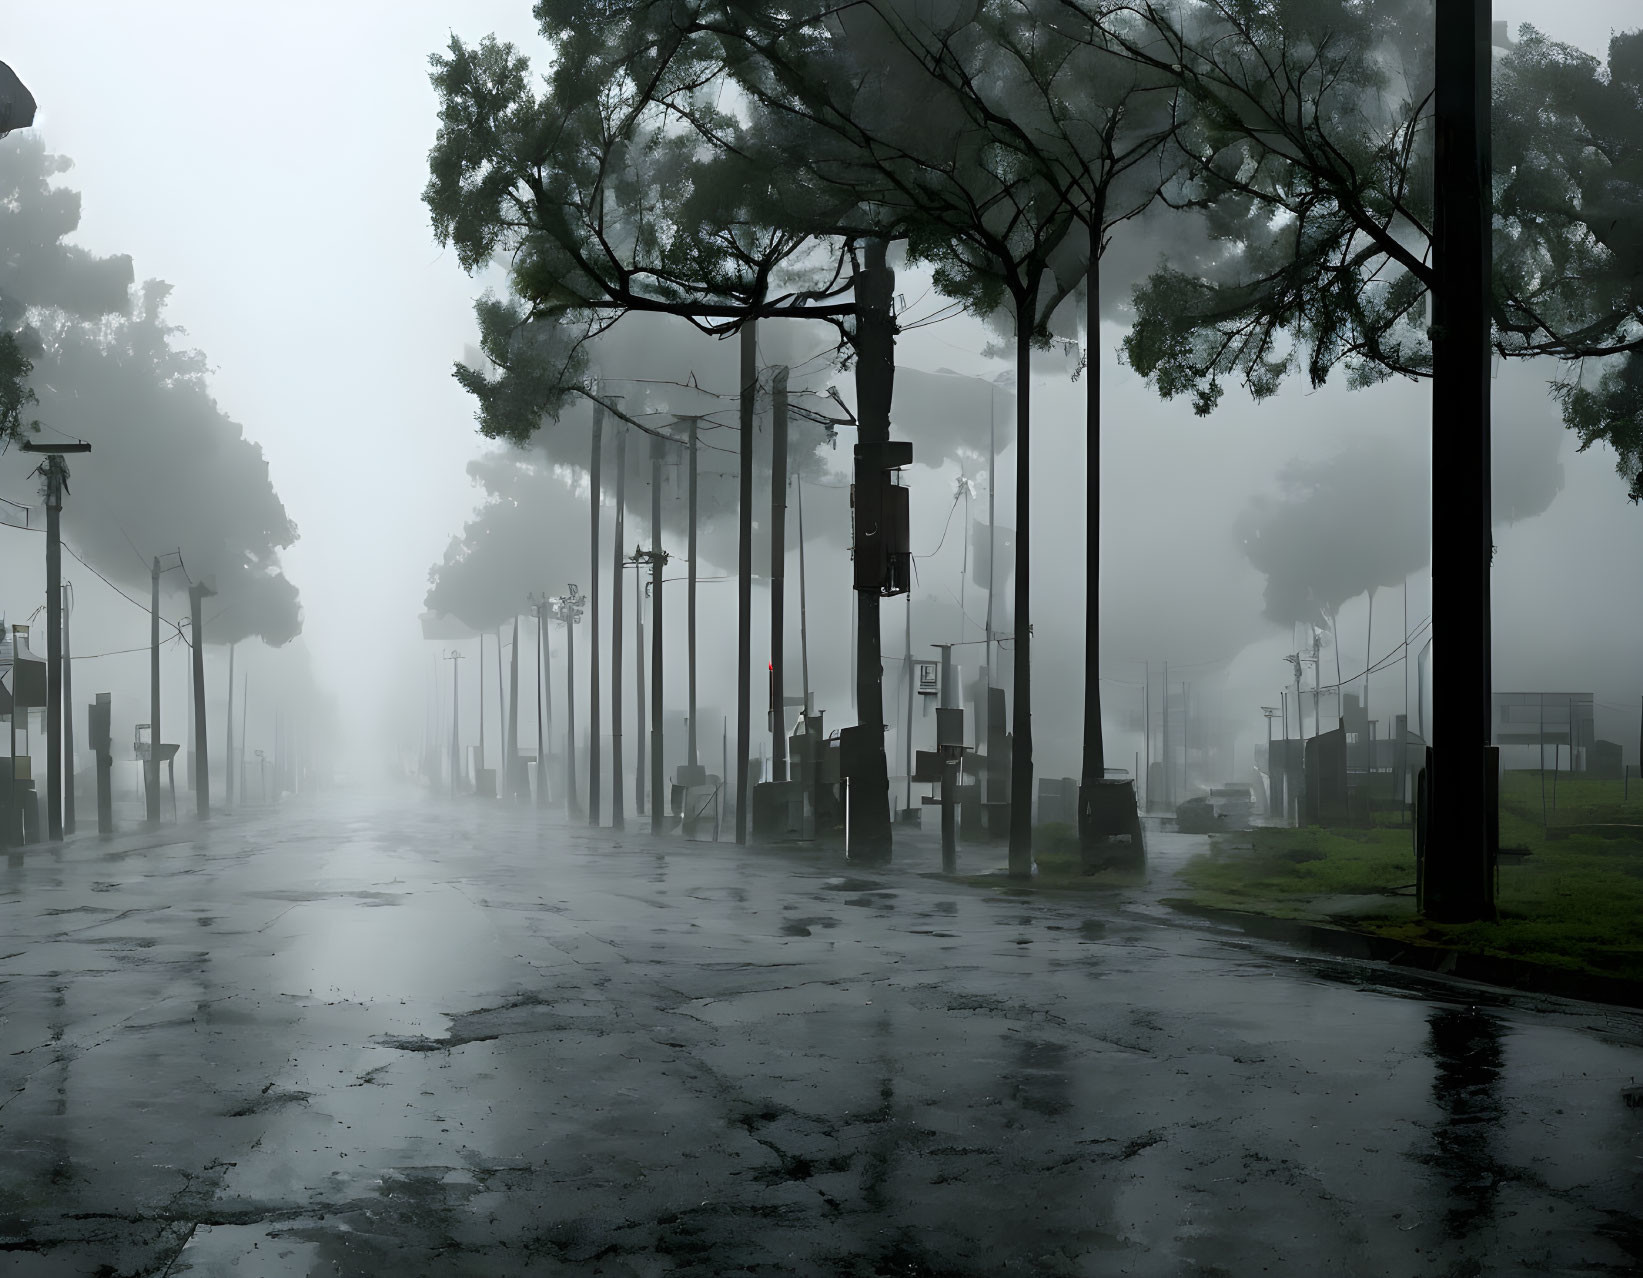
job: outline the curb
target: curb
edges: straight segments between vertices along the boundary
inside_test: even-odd
[[[1163,898],[1160,903],[1182,913],[1241,928],[1248,935],[1299,946],[1336,956],[1383,962],[1393,966],[1484,983],[1523,992],[1643,1009],[1643,983],[1612,977],[1585,974],[1515,959],[1477,954],[1434,945],[1409,944],[1347,929],[1203,905],[1177,898]]]

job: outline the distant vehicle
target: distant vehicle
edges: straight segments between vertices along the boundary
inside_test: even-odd
[[[1180,833],[1216,833],[1228,828],[1223,819],[1216,811],[1210,799],[1203,797],[1195,797],[1178,805],[1175,812],[1176,830]]]
[[[1242,830],[1249,828],[1254,809],[1253,789],[1245,783],[1230,783],[1210,790],[1209,801],[1217,814],[1224,822],[1223,828]]]
[[[1176,810],[1176,830],[1182,833],[1212,833],[1249,829],[1253,807],[1251,787],[1241,784],[1233,784],[1212,789],[1207,796],[1196,797],[1179,804]]]

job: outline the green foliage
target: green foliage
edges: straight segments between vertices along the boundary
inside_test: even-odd
[[[25,414],[35,404],[44,425],[94,444],[94,456],[72,466],[71,500],[63,513],[65,539],[110,576],[147,589],[149,574],[131,550],[133,540],[152,548],[179,547],[193,580],[215,579],[213,642],[258,635],[271,644],[285,643],[301,630],[297,589],[282,573],[278,556],[298,535],[270,481],[264,456],[210,394],[205,356],[183,343],[181,330],[164,313],[170,286],[153,279],[134,289],[130,257],[100,257],[70,242],[79,226],[80,196],[59,184],[70,162],[46,152],[38,138],[18,133],[0,142],[0,438],[34,427]]]
[[[1497,921],[1462,925],[1433,925],[1415,918],[1408,890],[1416,879],[1410,830],[1263,829],[1213,839],[1210,854],[1192,859],[1179,873],[1197,903],[1290,918],[1324,921],[1413,944],[1438,945],[1576,970],[1643,980],[1643,839],[1582,836],[1548,840],[1542,830],[1538,772],[1508,772],[1502,785],[1501,840],[1503,847],[1528,849],[1527,859],[1500,868]],[[1611,821],[1643,824],[1643,793],[1621,801],[1622,783],[1561,779],[1554,824],[1579,825]],[[1332,918],[1319,907],[1326,898],[1350,895],[1384,898],[1384,903]]]
[[[33,364],[24,353],[15,335],[11,333],[0,333],[0,442],[14,441],[27,432],[38,431],[39,422],[23,418],[28,406],[37,403],[37,396],[28,383]]]
[[[1179,872],[1183,883],[1233,899],[1310,898],[1319,896],[1387,892],[1414,884],[1414,857],[1408,830],[1340,830],[1259,828],[1245,833],[1213,837],[1211,853],[1193,859]]]
[[[1296,373],[1318,387],[1339,367],[1354,387],[1432,371],[1425,311],[1431,273],[1433,103],[1429,4],[1416,0],[1370,5],[1331,0],[1265,4],[1246,0],[1204,0],[1182,9],[1140,4],[1161,44],[1150,48],[1122,36],[1130,57],[1175,79],[1194,110],[1176,137],[1187,161],[1169,202],[1202,215],[1206,241],[1183,260],[1168,263],[1135,290],[1136,321],[1124,344],[1124,357],[1166,397],[1188,395],[1197,413],[1211,412],[1232,380],[1261,400]],[[1518,46],[1495,62],[1493,107],[1495,343],[1505,356],[1602,362],[1556,388],[1566,420],[1586,448],[1600,440],[1613,444],[1635,497],[1643,497],[1643,435],[1637,362],[1643,349],[1643,32],[1614,37],[1607,64],[1523,27]]]

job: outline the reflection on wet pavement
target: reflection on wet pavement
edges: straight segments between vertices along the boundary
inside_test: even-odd
[[[893,870],[854,875],[828,853],[613,840],[504,809],[354,798],[285,810],[177,842],[82,843],[9,861],[0,878],[0,1249],[6,1274],[1004,1274],[1625,1274],[1643,1269],[1643,1111],[1625,1108],[1618,1089],[1643,1073],[1643,1021],[1610,1009],[1392,975],[1368,963],[1304,955],[1150,915],[1145,893],[1051,900],[956,887],[909,851]],[[1161,842],[1159,874],[1190,849]]]

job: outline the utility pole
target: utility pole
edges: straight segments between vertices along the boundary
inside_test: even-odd
[[[476,696],[479,711],[478,740],[476,755],[476,773],[474,779],[475,796],[479,796],[481,780],[479,774],[484,768],[485,724],[485,691],[483,674],[484,640],[483,630],[477,633],[478,651],[478,684]]]
[[[610,678],[612,830],[625,829],[625,800],[623,790],[623,768],[624,758],[622,744],[623,715],[622,694],[623,618],[624,597],[622,576],[625,527],[625,488],[628,427],[623,425],[617,429],[615,457],[616,472],[612,578],[611,664]]]
[[[1277,712],[1277,707],[1263,706],[1262,711],[1267,723],[1267,754],[1265,758],[1267,778],[1267,817],[1273,816],[1274,802],[1277,793],[1275,783],[1272,750],[1272,721]]]
[[[647,725],[648,720],[645,679],[644,585],[643,574],[635,570],[635,608],[636,636],[634,659],[636,687],[636,706],[637,746],[635,754],[635,780],[636,812],[641,815],[645,814],[646,779],[648,775]]]
[[[194,583],[189,590],[191,613],[192,648],[192,667],[194,698],[194,760],[197,818],[209,817],[209,773],[207,747],[207,730],[204,667],[204,641],[202,619],[202,600],[216,593],[204,583]]]
[[[507,776],[511,759],[511,745],[506,734],[511,726],[507,711],[502,669],[503,657],[503,644],[502,629],[499,624],[496,633],[498,654],[496,668],[498,703],[499,764],[494,798],[504,798],[507,793]]]
[[[159,767],[161,718],[159,632],[159,591],[161,568],[159,556],[155,556],[152,561],[151,590],[151,711],[149,759],[145,771],[146,816],[149,823],[158,824],[160,819]]]
[[[62,813],[62,752],[61,729],[63,714],[62,605],[60,531],[60,515],[66,467],[59,456],[50,455],[41,466],[46,480],[47,508],[47,570],[48,630],[47,783],[48,839],[60,842],[64,836]]]
[[[938,714],[937,752],[941,760],[940,796],[942,863],[943,873],[957,873],[956,812],[956,781],[963,750],[962,743],[955,747],[945,740],[941,731],[943,716]],[[939,694],[939,709],[949,713],[958,707],[955,694],[951,644],[937,644],[941,657],[941,680]]]
[[[662,548],[661,515],[662,439],[653,437],[651,441],[652,482],[651,503],[653,617],[652,622],[651,739],[650,746],[652,834],[659,835],[666,831],[669,805],[665,795],[664,763],[665,749],[664,735],[663,612],[664,597],[662,571],[669,557]]]
[[[537,697],[537,747],[538,761],[536,802],[539,809],[549,807],[548,735],[551,731],[551,683],[549,661],[547,614],[550,602],[545,595],[540,597],[533,592],[527,598],[538,624]],[[546,713],[546,727],[544,727],[544,709]]]
[[[248,731],[248,670],[242,676],[239,766],[239,784],[242,803],[245,801],[246,789],[245,769],[246,765],[246,743]]]
[[[811,690],[808,657],[806,561],[806,552],[802,498],[803,482],[802,477],[796,477],[795,485],[798,525],[798,542],[801,657],[801,676],[807,734],[809,730],[808,717],[811,713]]]
[[[1313,651],[1312,662],[1314,669],[1314,711],[1315,733],[1321,733],[1320,701],[1321,669],[1319,662],[1321,647],[1321,643],[1318,630],[1313,627]]]
[[[752,540],[754,403],[757,383],[756,347],[757,321],[749,321],[740,328],[740,355],[738,553],[737,736],[735,790],[736,797],[735,842],[740,845],[747,842],[749,807],[747,785],[751,738],[750,676],[752,665],[751,634]]]
[[[908,812],[912,812],[913,743],[913,719],[915,692],[912,663],[911,626],[911,594],[909,590],[905,601],[904,632],[905,653],[904,660],[904,672],[907,688],[904,753],[904,762],[906,774],[905,795],[905,805]]]
[[[577,791],[575,763],[574,627],[581,620],[585,598],[574,583],[569,586],[567,594],[553,600],[554,618],[565,624],[567,642],[566,711],[566,807],[568,816],[578,819],[582,816],[582,807]]]
[[[459,781],[461,774],[461,759],[459,739],[459,682],[457,662],[465,657],[459,650],[452,649],[443,654],[451,663],[453,686],[451,737],[450,741],[451,797],[456,798],[459,791]]]
[[[1285,807],[1285,822],[1287,826],[1290,799],[1289,782],[1290,737],[1287,716],[1287,689],[1281,689],[1280,704],[1283,726],[1283,740],[1285,748],[1283,754],[1283,796]]]
[[[692,768],[699,766],[698,745],[697,667],[696,662],[697,638],[697,571],[698,471],[698,417],[687,417],[688,465],[687,597],[688,686],[687,761]]]
[[[1152,757],[1153,736],[1151,730],[1150,664],[1148,660],[1144,665],[1143,700],[1143,724],[1144,744],[1143,761],[1146,807],[1151,810],[1153,797],[1150,768]]]
[[[854,340],[856,355],[858,438],[853,470],[856,507],[856,555],[888,561],[886,503],[884,497],[893,458],[889,432],[894,383],[895,318],[893,313],[894,271],[887,264],[887,242],[876,239],[865,244],[862,269],[855,276],[857,319]],[[877,572],[865,583],[858,572],[856,583],[858,650],[857,673],[857,719],[849,793],[847,844],[850,858],[865,864],[888,864],[893,853],[885,737],[881,624],[882,581]],[[910,454],[910,444],[898,450]]]
[[[1491,92],[1491,0],[1438,0],[1435,10],[1434,176],[1432,378],[1432,491],[1443,517],[1434,521],[1432,550],[1433,630],[1446,641],[1445,677],[1434,684],[1434,716],[1445,738],[1433,748],[1420,912],[1435,922],[1491,920],[1495,913],[1489,841],[1496,795],[1490,746],[1492,663],[1490,563],[1492,557],[1490,368],[1492,325],[1490,97]]]
[[[588,824],[595,827],[600,825],[601,799],[601,745],[600,734],[601,714],[599,620],[600,580],[600,533],[602,442],[605,408],[597,400],[593,406],[590,463],[590,534],[592,583],[589,610],[590,622],[589,773]]]
[[[511,801],[518,802],[521,798],[517,786],[518,762],[518,730],[519,672],[518,656],[519,650],[519,620],[517,612],[513,620],[510,657],[508,735],[506,758],[508,771],[507,794]]]
[[[63,822],[65,836],[76,832],[75,746],[72,681],[72,660],[70,652],[70,622],[73,598],[72,584],[64,584],[65,597],[63,619],[63,702],[64,710],[62,718],[64,741],[63,756],[67,772],[64,793],[64,815]]]
[[[1169,728],[1170,720],[1168,667],[1167,660],[1163,663],[1162,684],[1161,723],[1164,803],[1166,811],[1174,811],[1173,762],[1170,747],[1170,737]],[[1287,737],[1287,712],[1286,714],[1286,739]]]
[[[538,650],[536,668],[537,768],[537,788],[536,803],[539,808],[547,808],[549,799],[548,790],[548,766],[547,743],[544,722],[544,694],[549,686],[546,677],[547,666],[546,627],[541,606],[533,601],[533,609],[538,625]]]
[[[770,586],[770,674],[773,700],[772,747],[772,781],[781,782],[787,779],[787,746],[785,721],[784,640],[787,457],[788,451],[788,393],[789,371],[787,367],[777,367],[773,373],[772,410],[772,448]]]
[[[234,768],[234,665],[236,644],[230,642],[229,649],[226,728],[224,741],[225,747],[225,777],[224,804],[231,808],[235,800]]]
[[[63,655],[60,515],[68,472],[62,454],[90,452],[90,443],[40,444],[27,439],[20,445],[23,451],[47,454],[36,473],[42,476],[47,515],[46,571],[47,619],[47,786],[48,840],[61,841],[64,835],[62,766],[63,760]]]

